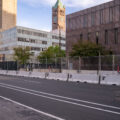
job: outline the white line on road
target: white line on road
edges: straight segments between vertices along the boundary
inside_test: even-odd
[[[0,83],[0,85],[5,85],[10,87],[14,87],[15,88],[29,91],[41,94],[48,95],[54,97],[56,97],[64,99],[71,100],[77,102],[81,102],[90,104],[104,107],[115,109],[120,109],[120,107],[111,106],[109,105],[101,104],[93,102],[91,102],[83,100],[71,98],[57,95],[44,92],[38,91],[33,90],[21,87],[15,86],[8,84]]]
[[[1,96],[0,97],[1,98],[5,100],[9,101],[13,103],[26,108],[36,112],[42,114],[51,118],[53,118],[59,120],[66,120],[61,118],[50,114],[39,110],[33,108],[20,103],[5,97]]]
[[[36,96],[42,97],[45,98],[57,101],[66,103],[74,105],[88,108],[100,111],[114,114],[119,115],[120,115],[120,112],[113,111],[109,110],[96,107],[88,106],[89,105],[80,104],[73,102],[72,102],[65,100],[55,98],[46,96],[44,95],[37,94],[26,91],[14,88],[3,85],[0,85],[1,87],[14,90],[17,91],[29,94]]]

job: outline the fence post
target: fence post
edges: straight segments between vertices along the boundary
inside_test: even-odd
[[[47,57],[46,59],[46,70],[47,68]]]
[[[7,64],[6,62],[7,66],[6,64],[7,69],[6,73],[8,73],[8,61],[6,59]]]
[[[81,57],[79,55],[79,74],[81,71]]]
[[[115,56],[113,55],[112,59],[113,57],[112,62],[112,68],[114,73],[115,69]]]
[[[69,55],[67,58],[68,69],[69,71]]]
[[[57,69],[57,65],[56,56],[55,59],[55,69]]]
[[[61,58],[61,74],[62,72],[62,56]]]
[[[16,74],[18,74],[19,68],[19,62],[17,60],[17,70]]]
[[[101,84],[101,54],[99,50],[99,64],[98,68],[99,66],[98,71],[99,80],[98,84]]]

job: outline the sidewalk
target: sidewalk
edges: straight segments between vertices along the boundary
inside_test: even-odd
[[[53,120],[53,118],[48,118],[48,117],[41,114],[35,112],[26,108],[20,106],[8,101],[1,98],[0,99],[0,120]]]

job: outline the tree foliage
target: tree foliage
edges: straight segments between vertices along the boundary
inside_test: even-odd
[[[52,46],[50,47],[46,50],[40,53],[38,57],[38,59],[41,63],[41,61],[45,61],[47,58],[47,61],[50,61],[54,58],[65,57],[65,51],[60,49],[60,47],[59,46],[55,46],[55,47]]]
[[[102,45],[98,44],[98,45],[94,43],[90,42],[78,42],[78,43],[73,45],[72,50],[70,54],[72,56],[99,56],[99,52],[101,55],[108,55],[112,54],[112,51],[110,50],[106,50]]]
[[[21,47],[17,47],[19,48],[14,48],[14,59],[20,63],[21,64],[26,64],[30,58],[33,54],[30,52],[30,48],[28,47],[23,48]]]

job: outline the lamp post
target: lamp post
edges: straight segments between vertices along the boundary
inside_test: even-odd
[[[61,32],[60,25],[58,23],[59,29],[59,48],[60,60],[60,67],[59,72],[61,73],[62,72],[61,68],[62,70],[61,65]]]
[[[60,25],[56,23],[53,23],[57,25],[58,25],[59,31],[59,49],[60,47],[59,51],[60,56],[61,54],[61,32]],[[59,72],[61,73],[62,72],[61,69],[61,55],[60,58],[60,67]]]

